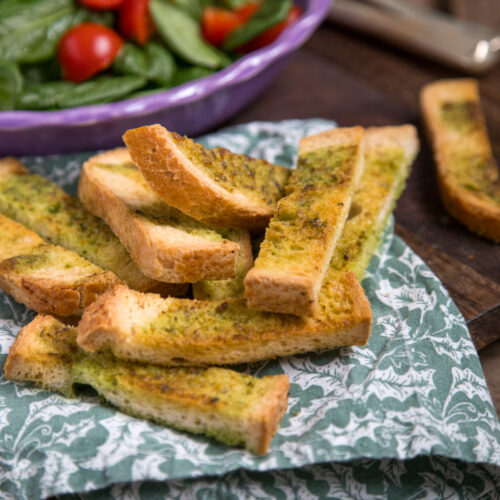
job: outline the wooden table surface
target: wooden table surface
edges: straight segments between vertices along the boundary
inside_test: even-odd
[[[421,151],[416,161],[406,189],[399,202],[395,213],[396,231],[427,263],[441,279],[465,317],[479,353],[485,375],[497,410],[500,415],[500,340],[500,276],[500,246],[495,244],[468,231],[445,212],[438,195],[432,156],[421,126],[418,103],[418,90],[426,83],[439,78],[452,78],[466,76],[458,72],[401,51],[326,22],[294,57],[280,76],[262,96],[239,115],[232,123],[239,123],[256,120],[321,117],[335,120],[341,126],[374,126],[411,123],[418,127],[421,141]],[[500,65],[493,71],[480,79],[481,92],[494,153],[500,159]]]

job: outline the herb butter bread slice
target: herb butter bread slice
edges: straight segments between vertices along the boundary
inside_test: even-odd
[[[142,272],[152,278],[162,281],[183,283],[211,279],[220,280],[235,277],[240,244],[236,241],[245,230],[216,230],[184,214],[166,203],[148,186],[141,173],[132,163],[129,153],[124,147],[95,156],[84,164],[79,182],[78,193],[80,199],[87,209],[95,215],[104,219],[118,237]]]
[[[0,162],[0,213],[24,225],[37,233],[48,242],[71,250],[103,269],[111,271],[130,287],[143,291],[155,291],[160,293],[177,295],[186,293],[187,285],[161,283],[144,275],[132,260],[130,256],[118,239],[104,222],[87,211],[78,199],[66,193],[54,183],[37,175],[30,174],[25,167],[13,158],[2,158]]]
[[[418,148],[418,140],[413,126],[369,129],[367,134],[366,167],[353,201],[351,212],[328,269],[320,292],[318,312],[312,318],[263,312],[247,308],[244,300],[227,300],[214,302],[177,299],[164,299],[152,294],[139,294],[118,286],[87,309],[78,327],[78,342],[85,350],[92,351],[109,348],[119,357],[146,361],[167,365],[227,364],[245,362],[349,345],[362,345],[368,341],[371,323],[371,313],[369,304],[355,276],[360,279],[377,245],[388,218],[401,191]]]
[[[236,227],[253,230],[260,230],[264,229],[273,213],[277,200],[282,197],[289,174],[289,170],[261,159],[233,153],[223,148],[207,149],[187,138],[167,130],[158,124],[130,130],[124,134],[123,139],[135,163],[140,169],[149,184],[167,203],[196,219],[211,225],[223,227]]]
[[[319,291],[336,243],[339,237],[348,214],[352,198],[364,168],[363,151],[363,129],[359,127],[345,129],[339,128],[301,139],[297,167],[293,172],[287,186],[287,195],[278,202],[277,208],[268,228],[253,268],[247,274],[244,284],[248,307],[265,311],[303,315],[310,315],[317,311]]]
[[[39,316],[22,329],[10,351],[4,369],[8,379],[23,381],[31,381],[44,388],[60,392],[70,397],[74,395],[73,388],[74,384],[89,384],[105,399],[124,412],[136,417],[149,419],[157,423],[196,433],[201,433],[230,445],[243,445],[250,451],[263,455],[267,453],[271,441],[287,408],[289,381],[286,375],[269,376],[258,378],[222,368],[163,368],[118,360],[110,355],[87,355],[79,349],[75,342],[76,328],[66,326],[50,316]]]
[[[248,231],[240,230],[238,242],[239,244],[239,250],[236,265],[236,277],[224,280],[204,280],[193,284],[192,289],[193,297],[198,300],[209,300],[216,301],[220,300],[242,298],[244,291],[243,281],[248,271],[253,266],[253,257],[251,240]]]
[[[428,130],[434,151],[440,194],[447,211],[471,230],[496,242],[500,242],[500,184],[498,168],[493,157],[481,106],[477,80],[469,79],[437,81],[425,86],[421,92],[421,106],[426,126]]]
[[[36,311],[61,316],[81,315],[84,309],[100,295],[120,282],[112,272],[105,271],[73,252],[58,246],[47,244],[37,234],[18,223],[0,215],[0,287],[15,298],[19,302]]]

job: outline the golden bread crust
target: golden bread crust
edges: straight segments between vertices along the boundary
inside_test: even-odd
[[[252,230],[264,230],[275,208],[254,201],[237,192],[231,193],[224,189],[193,165],[182,153],[171,138],[170,132],[158,124],[127,131],[124,135],[123,139],[135,163],[139,167],[145,178],[154,190],[168,203],[196,219],[211,225],[222,227],[235,227]]]
[[[254,267],[248,273],[244,282],[248,307],[264,311],[305,316],[314,315],[318,309],[318,299],[323,279],[349,211],[352,198],[364,168],[363,143],[363,127],[329,129],[322,133],[301,139],[299,147],[299,164],[290,179],[289,194],[278,202],[276,215],[271,222]],[[354,152],[344,160],[340,162],[338,178],[329,183],[330,191],[323,190],[314,198],[309,194],[311,185],[315,180],[301,181],[294,185],[294,179],[301,169],[307,170],[311,168],[309,161],[301,166],[301,156],[316,151],[323,151],[323,163],[316,176],[334,169],[334,164],[325,162],[328,152],[337,151],[352,147]],[[294,213],[292,219],[303,220],[294,227],[289,225],[289,220],[280,216],[283,209]],[[317,225],[317,232],[305,242],[299,241],[307,227]],[[299,243],[301,259],[297,259],[295,251],[291,255],[282,255],[283,251],[289,254],[289,248]],[[324,205],[322,210],[315,209],[308,214],[308,207],[320,202]]]
[[[421,108],[434,151],[434,157],[436,162],[439,191],[444,205],[449,213],[471,230],[496,242],[500,243],[500,203],[492,199],[486,199],[479,194],[464,187],[457,179],[454,173],[457,168],[452,157],[459,149],[463,150],[465,143],[470,147],[470,154],[483,157],[490,170],[497,172],[492,182],[498,183],[498,169],[494,161],[487,133],[485,121],[480,108],[480,100],[478,82],[473,79],[458,79],[456,80],[441,80],[424,86],[420,96]],[[473,103],[476,107],[474,118],[476,129],[469,137],[444,128],[440,117],[441,105],[448,102],[464,102]]]
[[[22,329],[10,351],[5,364],[5,374],[9,379],[31,381],[47,389],[60,391],[69,396],[73,396],[73,384],[87,384],[95,388],[99,395],[126,413],[162,424],[197,433],[202,433],[229,444],[243,445],[250,451],[262,455],[267,453],[272,437],[276,432],[287,405],[289,382],[287,375],[268,376],[261,379],[219,368],[172,369],[123,362],[106,355],[88,355],[80,351],[75,343],[75,329],[67,326],[50,316],[39,315]]]
[[[24,175],[29,173],[25,166],[18,160],[13,157],[5,157],[0,159],[0,178],[5,177],[12,175]]]
[[[39,314],[29,323],[22,328],[10,350],[4,366],[5,377],[11,380],[34,381],[39,385],[50,390],[56,390],[68,395],[72,394],[71,363],[73,345],[69,345],[63,342],[56,345],[46,346],[40,343],[40,333],[56,325],[63,327],[56,319],[48,315]]]
[[[119,285],[92,304],[85,312],[78,326],[77,342],[85,351],[94,351],[109,347],[118,358],[135,360],[167,366],[180,366],[241,363],[327,349],[347,345],[364,345],[369,337],[372,316],[370,306],[362,288],[352,272],[341,274],[333,286],[336,295],[342,298],[341,311],[336,314],[325,314],[310,318],[264,313],[247,309],[244,300],[216,302],[169,298],[163,299],[152,294],[142,294]],[[182,318],[185,331],[159,328],[154,335],[141,333],[144,326],[154,325],[164,313],[177,321]],[[234,313],[234,321],[217,321],[218,316],[226,311]]]
[[[127,152],[121,149],[101,154],[92,158],[84,164],[79,182],[78,193],[80,199],[87,209],[95,215],[104,219],[128,251],[134,261],[144,274],[156,280],[173,283],[195,282],[205,279],[226,279],[234,276],[239,245],[228,240],[210,241],[200,237],[194,236],[175,228],[145,220],[134,215],[127,205],[126,199],[121,198],[107,183],[111,181],[97,164],[122,164],[130,159]],[[150,192],[150,202],[155,203],[156,194]],[[131,197],[142,196],[131,193]]]
[[[249,418],[250,424],[249,435],[253,436],[251,450],[255,453],[261,455],[267,455],[271,441],[278,429],[281,421],[287,409],[290,384],[289,379],[287,375],[277,375],[272,378],[272,384],[268,389],[265,394],[254,407]]]
[[[112,272],[103,270],[87,261],[73,252],[54,245],[47,244],[35,233],[17,222],[0,215],[0,228],[4,236],[0,243],[0,287],[20,302],[40,313],[54,314],[60,316],[81,315],[84,308],[96,299],[99,295],[121,282]],[[73,263],[72,268],[62,269],[59,266],[62,261]]]

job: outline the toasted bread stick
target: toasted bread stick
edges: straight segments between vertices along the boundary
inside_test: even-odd
[[[240,247],[237,241],[244,230],[216,230],[188,216],[168,205],[148,186],[141,173],[133,164],[126,149],[121,148],[94,156],[84,164],[79,183],[78,196],[88,210],[106,221],[128,251],[134,261],[145,275],[160,281],[183,283],[211,279],[221,280],[234,277],[236,273],[236,263]]]
[[[156,192],[169,204],[196,219],[211,225],[223,227],[236,227],[253,230],[260,230],[264,229],[273,213],[277,201],[283,194],[285,185],[289,175],[289,169],[259,159],[233,153],[223,148],[209,150],[187,138],[167,130],[158,124],[127,131],[123,138],[135,164],[139,167],[147,181]]]
[[[13,158],[2,158],[0,162],[0,213],[24,225],[38,234],[48,242],[71,250],[92,262],[101,268],[112,272],[130,287],[143,291],[153,291],[165,294],[181,295],[187,292],[187,285],[162,283],[145,276],[132,260],[127,251],[105,223],[86,210],[78,199],[66,193],[54,183],[37,175],[30,174],[26,168]]]
[[[252,361],[346,345],[362,345],[368,341],[371,323],[371,311],[367,300],[355,276],[360,279],[373,253],[406,179],[412,162],[418,149],[418,140],[413,126],[402,126],[369,130],[367,135],[366,168],[353,202],[354,209],[347,221],[325,277],[319,298],[319,312],[310,318],[262,312],[246,308],[245,300],[228,300],[215,302],[174,299],[164,300],[152,294],[138,294],[119,286],[88,308],[78,327],[78,342],[85,350],[92,351],[109,348],[119,357],[170,365],[226,364]]]
[[[163,368],[118,360],[110,355],[88,355],[80,351],[75,343],[76,329],[64,325],[52,317],[40,315],[22,329],[10,351],[4,368],[7,378],[14,380],[31,381],[44,388],[73,396],[73,384],[87,384],[93,386],[100,395],[125,413],[190,432],[203,434],[230,445],[245,446],[249,451],[263,455],[267,453],[271,441],[287,408],[289,381],[286,375],[269,376],[258,378],[221,368]]]
[[[437,81],[423,87],[421,94],[421,107],[432,144],[437,168],[438,183],[441,197],[448,212],[472,231],[500,243],[500,184],[498,168],[493,157],[480,102],[478,82],[472,79],[458,79]]]
[[[266,311],[302,315],[313,315],[318,309],[318,295],[336,243],[340,235],[349,211],[351,201],[364,167],[363,150],[363,128],[357,127],[346,129],[339,128],[301,139],[297,168],[292,174],[287,189],[287,196],[281,199],[268,228],[253,268],[247,274],[244,283],[248,307]]]
[[[198,300],[212,300],[216,301],[220,300],[242,298],[244,291],[243,281],[248,271],[253,266],[253,258],[251,241],[248,232],[244,230],[240,230],[239,249],[236,266],[236,276],[231,279],[215,281],[211,280],[205,280],[194,283],[192,287],[193,297]]]
[[[112,273],[105,271],[73,252],[58,246],[47,244],[37,234],[18,223],[0,215],[0,287],[15,298],[19,302],[36,311],[61,316],[81,315],[84,309],[100,295],[121,281]]]

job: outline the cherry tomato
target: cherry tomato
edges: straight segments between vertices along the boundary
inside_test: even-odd
[[[58,46],[58,59],[62,69],[64,79],[75,82],[80,82],[88,79],[109,67],[118,53],[124,42],[120,36],[113,30],[105,26],[93,23],[83,23],[68,30],[61,39]]]
[[[257,2],[248,2],[237,9],[231,10],[214,7],[207,7],[204,9],[201,24],[202,33],[205,39],[210,43],[216,46],[221,46],[228,35],[237,28],[244,24],[258,9],[261,3]]]
[[[79,3],[91,9],[98,10],[105,10],[116,9],[120,7],[124,0],[78,0]]]
[[[206,7],[204,10],[201,25],[202,33],[205,39],[210,43],[216,46],[220,46],[229,34],[245,22],[236,12],[225,9],[214,7]]]
[[[248,21],[249,18],[253,16],[260,6],[260,2],[247,2],[235,10],[235,11],[244,21]]]
[[[275,40],[276,40],[283,30],[288,26],[292,24],[301,16],[303,12],[301,8],[293,4],[285,20],[273,26],[249,42],[238,49],[238,52],[247,53],[261,48],[270,44]]]
[[[154,30],[154,26],[153,21],[149,12],[149,0],[124,0],[119,13],[119,30],[123,36],[140,44],[145,44],[152,34]]]

